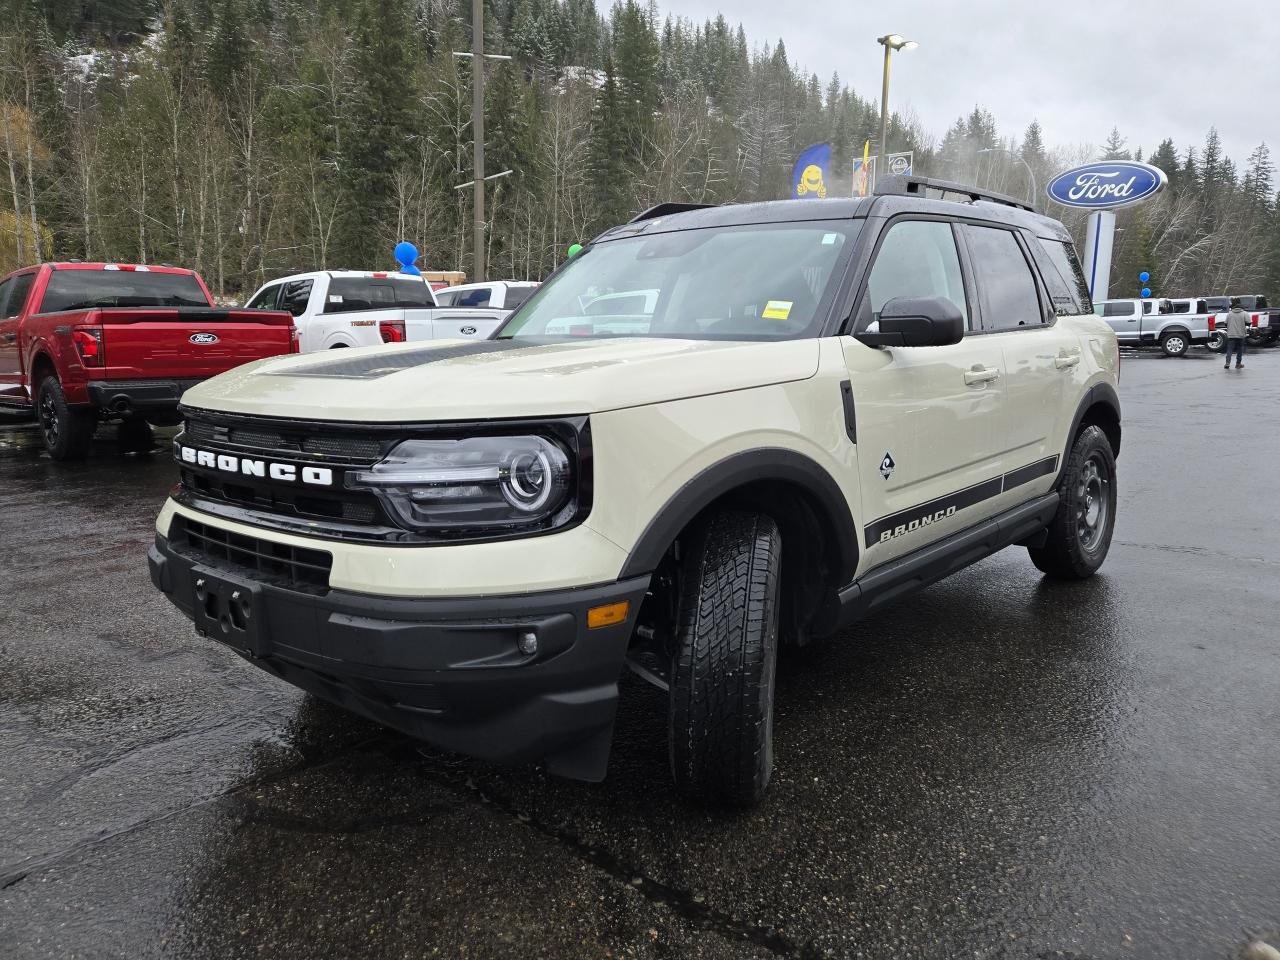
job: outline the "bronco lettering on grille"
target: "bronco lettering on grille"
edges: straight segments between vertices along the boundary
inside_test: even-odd
[[[292,483],[298,482],[318,486],[333,486],[333,470],[327,467],[303,466],[229,454],[210,452],[176,444],[177,458],[182,462],[222,472],[260,478],[269,476],[273,480]]]

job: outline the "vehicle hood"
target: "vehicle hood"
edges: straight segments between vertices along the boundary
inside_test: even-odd
[[[585,414],[806,379],[816,372],[819,355],[818,340],[757,342],[632,338],[539,342],[519,340],[418,342],[278,357],[246,365],[192,387],[183,396],[184,405],[261,416],[382,422],[431,421]]]

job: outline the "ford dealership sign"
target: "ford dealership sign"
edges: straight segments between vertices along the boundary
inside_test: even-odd
[[[1063,172],[1050,181],[1046,188],[1049,198],[1062,205],[1090,209],[1111,209],[1129,205],[1151,197],[1163,189],[1167,182],[1164,172],[1158,168],[1144,163],[1128,161],[1103,161],[1082,166]]]

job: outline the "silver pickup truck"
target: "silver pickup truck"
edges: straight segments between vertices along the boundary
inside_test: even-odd
[[[1211,313],[1205,299],[1121,299],[1095,302],[1093,311],[1109,324],[1116,333],[1118,344],[1128,347],[1159,347],[1166,355],[1177,357],[1184,356],[1192,344],[1208,344],[1211,338]]]

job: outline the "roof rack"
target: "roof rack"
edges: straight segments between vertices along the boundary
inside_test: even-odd
[[[637,223],[656,218],[699,209],[703,209],[716,205],[712,204],[681,202],[664,202],[651,207],[632,218],[628,223]]]
[[[955,194],[967,197],[971,202],[984,201],[1005,205],[1031,212],[1035,212],[1033,207],[1026,202],[1013,197],[954,182],[914,176],[899,176],[895,175],[886,177],[875,184],[875,195],[886,195],[903,196],[914,195],[925,197],[925,190],[934,190],[944,194]]]

